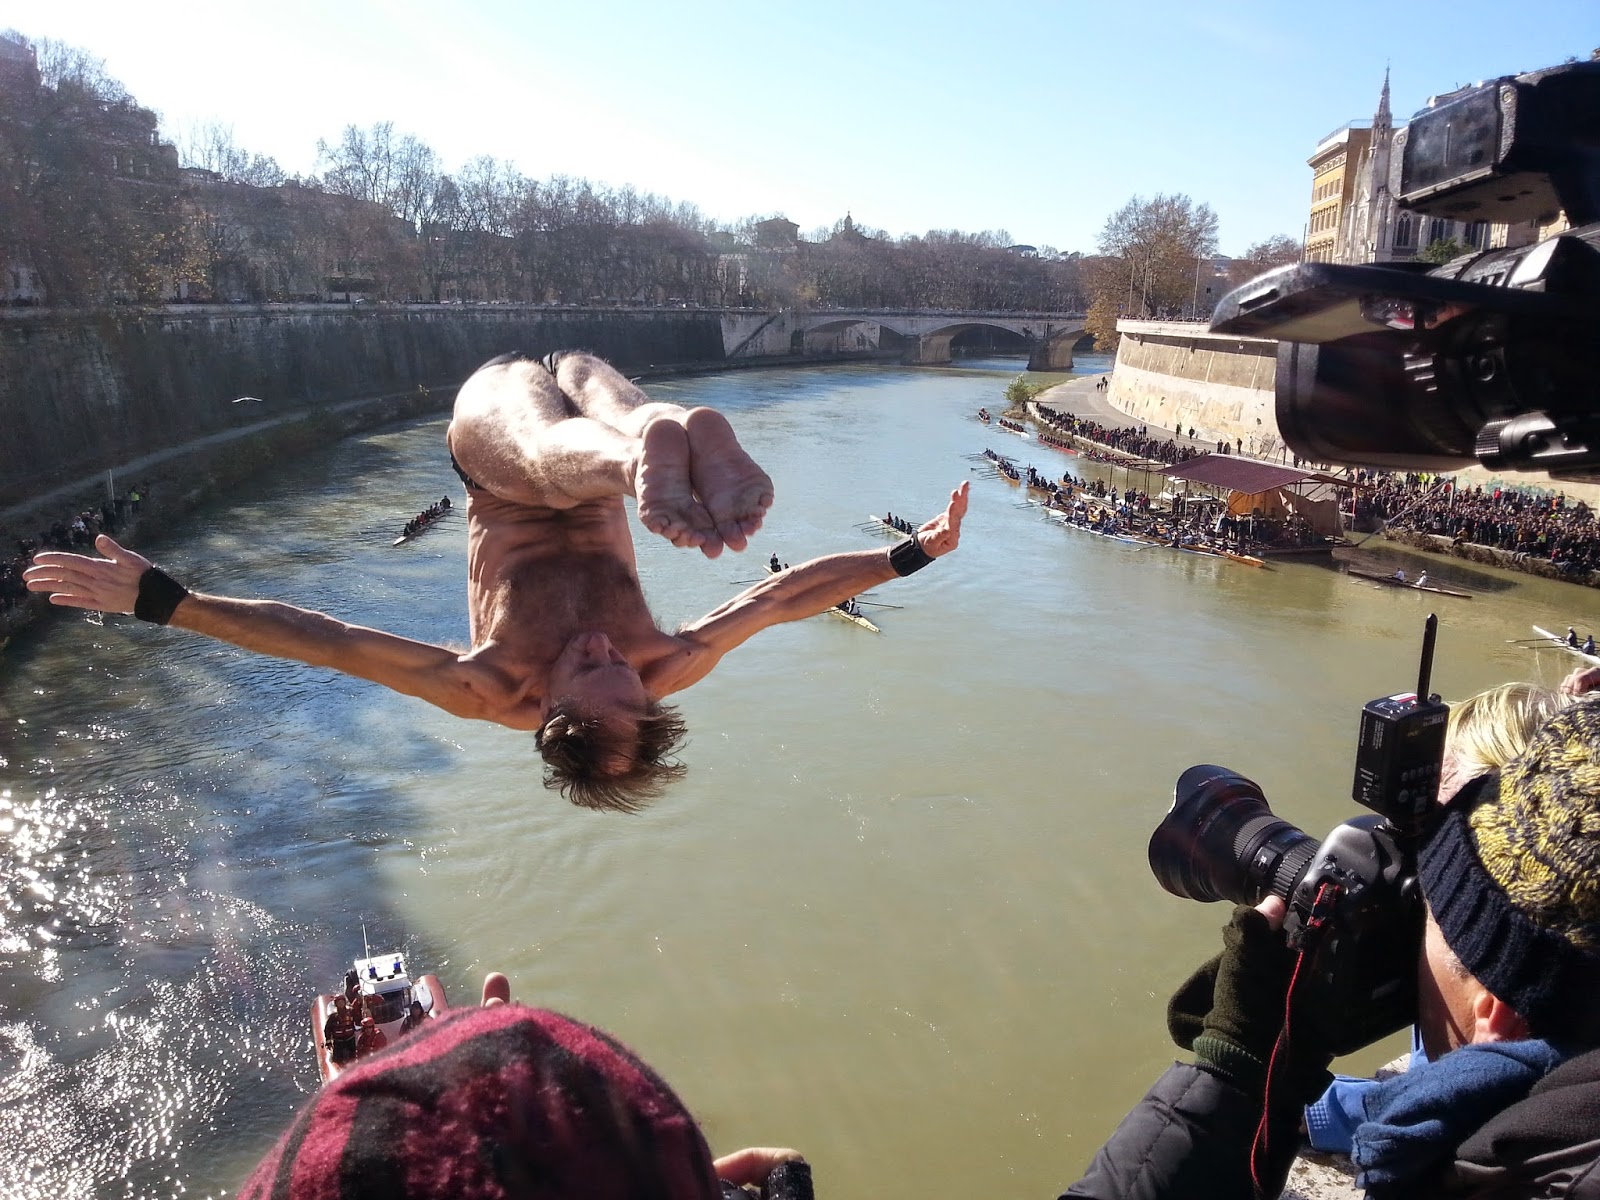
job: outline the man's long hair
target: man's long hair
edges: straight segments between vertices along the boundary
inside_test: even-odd
[[[536,744],[545,764],[544,785],[578,806],[601,811],[638,812],[659,796],[670,783],[682,777],[687,769],[674,759],[686,739],[686,725],[677,709],[650,700],[633,733],[619,732],[584,714],[572,697],[560,697],[551,704],[544,724],[536,735]],[[626,771],[607,774],[607,764],[621,757],[629,761]]]

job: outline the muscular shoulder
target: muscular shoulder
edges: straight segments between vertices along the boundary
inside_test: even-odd
[[[445,674],[450,703],[441,705],[461,717],[491,721],[514,728],[536,729],[542,697],[538,679],[527,669],[517,670],[517,664],[504,662],[492,643],[459,658]]]
[[[722,654],[692,627],[664,637],[662,650],[638,670],[648,695],[658,699],[686,689],[703,678],[715,666]]]

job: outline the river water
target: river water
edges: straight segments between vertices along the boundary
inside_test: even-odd
[[[0,1196],[206,1196],[232,1191],[316,1084],[306,1013],[312,993],[333,986],[369,931],[375,949],[399,945],[465,1002],[489,968],[507,972],[519,997],[578,1015],[616,1033],[659,1069],[702,1120],[714,1149],[788,1143],[809,1155],[825,1196],[1054,1195],[1174,1054],[1163,1033],[1165,998],[1212,946],[1226,911],[1169,898],[1150,877],[1144,847],[1186,765],[1221,761],[1259,780],[1279,812],[1318,836],[1346,816],[1359,705],[1410,686],[1428,599],[1442,619],[1434,686],[1454,698],[1515,676],[1557,682],[1565,657],[1507,644],[1541,626],[1595,621],[1594,593],[1454,562],[1430,564],[1434,580],[1480,594],[1471,602],[1367,586],[1324,564],[1280,563],[1268,571],[1055,529],[968,460],[987,444],[1058,473],[1071,460],[973,421],[980,403],[994,409],[1019,363],[986,359],[940,370],[862,366],[710,376],[651,384],[653,395],[723,408],[776,481],[779,502],[748,554],[710,562],[650,538],[638,553],[649,599],[664,624],[693,619],[739,589],[774,549],[786,561],[887,542],[853,527],[871,511],[929,515],[956,482],[975,481],[960,552],[876,595],[882,638],[823,617],[767,631],[681,699],[692,730],[688,778],[648,813],[632,818],[581,812],[541,792],[529,736],[465,722],[363,683],[132,621],[67,614],[18,638],[0,664]],[[285,599],[420,638],[465,643],[464,526],[456,515],[399,550],[389,544],[409,512],[460,489],[446,462],[439,419],[345,440],[244,488],[147,551],[202,590]],[[1388,567],[1414,560],[1367,547],[1343,559]]]

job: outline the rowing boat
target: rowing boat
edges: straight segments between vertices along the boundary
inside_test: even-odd
[[[1223,549],[1216,551],[1227,559],[1247,565],[1263,568],[1267,566],[1265,560],[1255,556],[1244,554]]]
[[[1347,568],[1348,575],[1382,585],[1462,598],[1472,598],[1472,594],[1454,590],[1397,579],[1393,576]]]
[[[1042,505],[1046,510],[1046,516],[1064,527],[1110,540],[1116,541],[1142,549],[1151,543],[1144,539],[1120,532],[1110,532],[1073,521],[1067,513]]]
[[[847,612],[836,605],[824,611],[828,614],[875,633],[881,634],[882,630],[871,621],[863,615]],[[782,571],[774,571],[769,563],[766,568],[769,575],[778,574]]]
[[[392,546],[398,547],[419,536],[441,520],[452,510],[444,509],[421,520],[417,527],[410,533],[404,533],[393,541]]]
[[[1579,648],[1568,644],[1565,639],[1550,631],[1536,625],[1530,626],[1536,634],[1545,639],[1558,648],[1568,652],[1592,664],[1600,665],[1600,655],[1587,654]]]
[[[884,518],[874,514],[869,514],[870,521],[876,522],[879,532],[884,532],[899,537],[909,536]]]

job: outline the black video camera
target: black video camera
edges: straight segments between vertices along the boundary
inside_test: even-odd
[[[1148,854],[1152,873],[1167,891],[1187,899],[1257,904],[1269,894],[1281,896],[1289,907],[1284,929],[1291,946],[1305,952],[1295,1002],[1332,1054],[1344,1055],[1412,1023],[1416,1016],[1415,982],[1422,935],[1422,903],[1416,876],[1416,853],[1438,789],[1449,708],[1427,692],[1438,620],[1428,616],[1417,692],[1373,699],[1362,710],[1353,798],[1375,812],[1339,824],[1322,843],[1272,813],[1256,783],[1226,768],[1212,765],[1191,766],[1177,780],[1173,805],[1150,839]]]
[[[1573,229],[1530,245],[1462,257],[1426,274],[1413,264],[1349,265],[1302,263],[1280,268],[1233,290],[1217,305],[1212,331],[1277,339],[1276,412],[1280,434],[1295,454],[1312,461],[1401,469],[1448,470],[1477,462],[1497,470],[1543,470],[1562,478],[1600,478],[1600,217],[1600,60],[1494,80],[1441,98],[1396,133],[1387,189],[1403,209],[1464,221],[1539,222],[1565,213]]]

